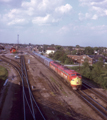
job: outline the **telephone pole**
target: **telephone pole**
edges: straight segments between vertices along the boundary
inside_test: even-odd
[[[17,44],[19,44],[19,33],[17,36]]]

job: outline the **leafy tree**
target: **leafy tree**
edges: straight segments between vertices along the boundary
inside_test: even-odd
[[[72,62],[72,60],[70,58],[66,57],[65,64],[71,64]]]
[[[56,50],[62,50],[64,49],[60,46],[56,46]]]
[[[48,47],[49,46],[44,44],[43,47],[42,51],[43,50],[45,53],[46,51]]]
[[[84,68],[89,68],[89,64],[87,59],[85,59],[83,65]]]
[[[81,46],[77,45],[75,46],[78,48]]]
[[[98,51],[100,49],[97,47],[92,48],[96,51]]]
[[[94,66],[91,73],[92,79],[96,82],[98,82],[99,77],[102,78],[100,76],[102,72],[102,67],[101,66],[103,65],[97,62]]]
[[[62,50],[60,51],[56,51],[53,55],[53,59],[57,60],[65,54],[66,53]]]
[[[69,45],[68,50],[72,51],[72,48],[74,47],[70,46]]]
[[[71,53],[71,51],[69,49],[65,51],[67,55],[70,55]]]
[[[88,55],[90,55],[94,54],[94,49],[91,47],[85,47],[84,53]]]
[[[103,66],[103,58],[100,57],[97,63],[95,64],[99,67],[102,68]]]
[[[49,53],[49,57],[52,58],[53,58],[53,53]]]
[[[76,55],[77,54],[77,50],[73,50],[72,53],[72,55]]]
[[[91,70],[87,59],[85,59],[85,63],[84,61],[82,69],[81,71],[82,75],[83,75],[88,78],[91,78]]]
[[[65,53],[64,55],[59,58],[58,60],[62,62],[63,64],[65,61],[67,56],[66,55]]]

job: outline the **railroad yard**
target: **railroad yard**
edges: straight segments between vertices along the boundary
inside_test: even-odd
[[[98,103],[101,105],[97,108],[100,109],[97,111],[87,102],[80,97],[81,92],[79,91],[73,91],[67,83],[58,75],[52,70],[38,60],[35,55],[30,52],[26,52],[26,54],[19,54],[20,58],[16,59],[15,60],[14,55],[10,54],[5,54],[5,56],[0,56],[1,60],[0,65],[1,65],[6,67],[9,73],[8,77],[8,81],[3,87],[1,90],[0,97],[0,120],[24,120],[22,119],[31,120],[43,120],[75,120],[101,120],[106,119],[107,111],[107,95],[107,91],[97,87],[88,82],[87,80],[83,79],[84,83],[82,89],[82,91],[86,93],[93,99]],[[89,89],[93,90],[95,93],[96,91],[100,92],[99,95],[102,94],[101,98],[90,91],[89,90]],[[86,87],[86,83],[87,84],[92,86],[92,88],[90,88]],[[20,79],[20,75],[24,77]],[[92,102],[97,107],[96,103]],[[14,63],[14,66],[10,65]],[[25,65],[27,69],[25,71]],[[97,112],[101,110],[101,113]],[[20,71],[19,73],[16,71]],[[26,81],[25,83],[25,79],[27,79]],[[89,99],[87,96],[87,100]],[[99,107],[103,106],[102,108]]]

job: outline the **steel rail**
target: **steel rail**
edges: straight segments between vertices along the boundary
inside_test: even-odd
[[[93,99],[84,92],[82,91],[84,94],[94,102],[100,106],[100,107],[106,111],[107,111],[106,108],[105,108]]]
[[[81,91],[75,91],[75,93],[80,95],[80,98],[81,96],[83,100],[84,100],[93,107],[96,111],[100,113],[101,117],[104,117],[102,118],[107,119],[107,113],[104,108],[104,107],[99,104],[94,100],[90,97],[84,92],[80,90]],[[88,98],[96,104],[102,108],[100,109],[98,108],[86,98],[82,95],[81,94],[81,93],[85,94]],[[104,109],[105,112],[102,112],[101,109]]]
[[[104,101],[107,103],[107,96],[100,92],[95,90],[90,86],[84,82],[83,82],[83,86],[85,86],[86,88],[89,88],[88,90],[92,92]],[[90,89],[91,88],[91,89]]]
[[[22,62],[21,60],[21,65],[22,77],[22,82],[23,94],[23,103],[24,115],[24,120],[26,120],[26,115],[25,106],[25,102],[24,93],[25,95],[24,85],[23,72]]]
[[[35,100],[34,96],[32,95],[33,100],[35,104],[41,115],[44,120],[46,120],[39,107],[36,101]]]
[[[30,90],[31,94],[31,95],[36,106],[41,115],[43,119],[44,120],[46,120],[39,107],[31,91]]]
[[[25,72],[25,76],[28,87],[30,99],[32,111],[34,113],[32,113],[34,120],[36,120],[35,116],[33,103],[31,95],[31,91],[30,86],[28,81],[28,77],[26,68],[24,58],[22,55],[21,58],[23,62],[23,68]]]
[[[28,87],[29,85],[29,89],[30,91],[29,92],[37,108],[41,115],[44,120],[46,120],[39,107],[37,103],[34,98],[33,94],[32,94],[30,86],[28,80],[28,75],[26,74],[26,76],[25,76],[27,81]],[[28,73],[27,72],[25,69],[26,73]]]

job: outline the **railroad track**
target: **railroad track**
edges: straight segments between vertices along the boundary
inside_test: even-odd
[[[83,100],[93,109],[98,113],[96,114],[98,114],[105,120],[107,120],[107,110],[101,105],[93,99],[87,94],[85,92],[81,90],[77,91],[74,91],[75,93],[76,94]]]
[[[90,107],[91,105],[91,108],[95,110],[97,114],[98,113],[103,119],[107,120],[107,96],[106,96],[103,94],[97,91],[90,86],[85,83],[83,83],[83,87],[85,87],[85,91],[88,91],[88,93],[87,93],[82,90],[76,91],[72,91],[75,92],[76,95],[80,97],[78,98],[81,98],[84,102],[85,100],[85,104],[86,102]],[[105,102],[105,107],[103,106],[92,98],[89,94],[89,91],[93,93],[95,97],[96,95],[99,99],[100,97],[101,102],[102,100],[104,104]],[[52,70],[49,68],[52,72],[58,76],[58,78],[62,78]],[[70,89],[71,91],[71,87],[67,84],[67,85]],[[32,53],[33,54],[29,53],[34,56],[34,54]],[[38,59],[37,57],[36,59]]]
[[[6,62],[13,66],[18,72],[20,76],[22,83],[21,81],[23,96],[23,119],[26,120],[34,120],[38,119],[45,120],[45,118],[36,101],[33,96],[29,82],[27,71],[25,61],[24,56],[21,56],[20,59],[20,63],[12,59],[2,56],[1,59]]]
[[[83,82],[83,87],[89,91],[90,92],[94,94],[95,94],[96,97],[95,98],[99,97],[97,98],[99,98],[106,103],[107,106],[107,96],[104,94],[94,89],[93,88],[93,87],[88,85],[87,83]],[[107,108],[107,107],[106,106],[106,108]]]

